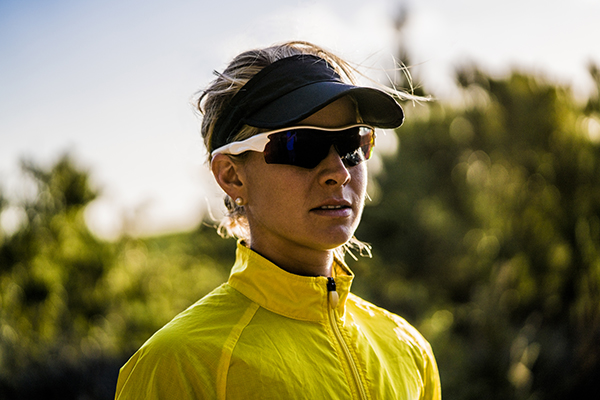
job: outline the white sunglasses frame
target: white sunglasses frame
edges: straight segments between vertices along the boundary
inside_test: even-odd
[[[211,154],[211,158],[215,157],[218,154],[238,155],[248,151],[263,152],[269,140],[269,135],[276,133],[297,129],[313,129],[328,132],[334,132],[359,127],[368,128],[374,135],[375,128],[371,126],[361,123],[335,128],[330,128],[311,126],[297,126],[282,128],[257,134],[239,142],[232,142],[219,148],[214,150]]]

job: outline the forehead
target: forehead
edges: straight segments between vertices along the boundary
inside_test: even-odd
[[[345,96],[335,101],[306,118],[298,123],[298,125],[307,125],[331,128],[338,127],[355,123],[359,121],[356,105],[352,98]]]

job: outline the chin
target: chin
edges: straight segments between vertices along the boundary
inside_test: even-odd
[[[321,242],[322,247],[327,250],[333,250],[342,246],[349,242],[352,237],[352,235],[343,234],[345,235],[329,235],[326,239]]]

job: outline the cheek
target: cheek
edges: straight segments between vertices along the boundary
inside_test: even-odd
[[[294,200],[298,201],[298,185],[290,182],[278,179],[263,179],[259,184],[255,184],[249,188],[249,197],[248,201],[250,206],[261,207],[276,213],[279,209]]]
[[[366,191],[368,178],[366,163],[362,163],[352,169],[351,174],[351,185],[354,191],[358,195],[363,199],[366,195]]]
[[[291,176],[284,170],[280,170],[275,166],[271,165],[264,169],[262,164],[258,164],[253,168],[249,169],[246,182],[247,184],[248,207],[257,215],[261,214],[276,214],[289,212],[287,208],[298,207],[304,198],[302,194],[306,184],[303,180],[296,176]]]

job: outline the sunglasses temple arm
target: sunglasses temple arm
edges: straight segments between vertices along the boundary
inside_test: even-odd
[[[258,134],[260,135],[253,136],[243,141],[239,142],[233,142],[219,148],[213,151],[210,155],[213,157],[218,154],[224,154],[237,155],[249,151],[263,152],[267,143],[270,141],[268,135]]]

